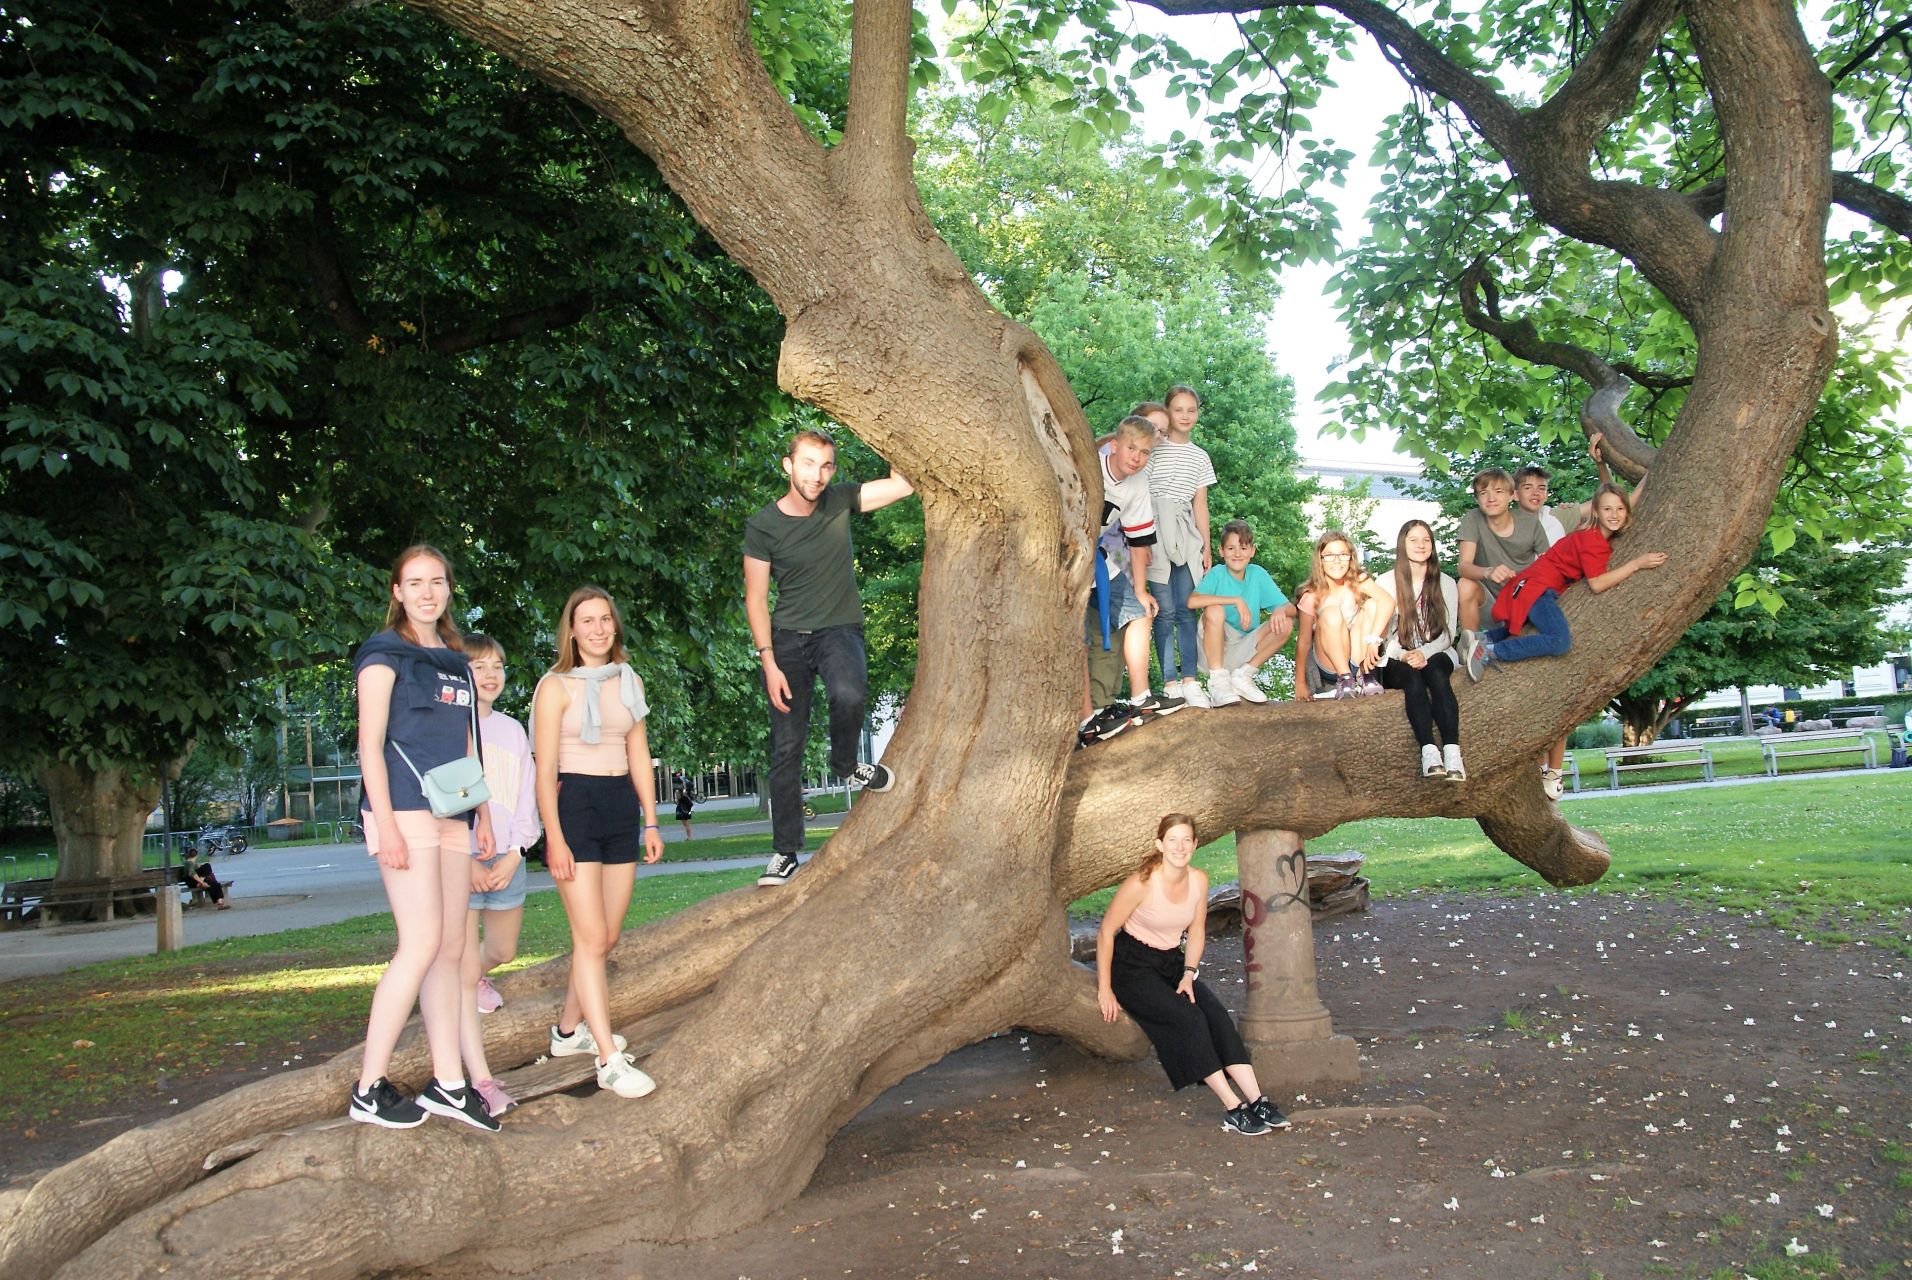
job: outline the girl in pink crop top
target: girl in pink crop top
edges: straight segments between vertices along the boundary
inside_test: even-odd
[[[1197,843],[1193,818],[1172,812],[1159,821],[1153,853],[1119,886],[1098,932],[1096,965],[1099,1003],[1105,1020],[1112,1022],[1125,1013],[1147,1034],[1174,1090],[1199,1081],[1209,1088],[1226,1109],[1223,1127],[1242,1134],[1262,1134],[1289,1124],[1260,1088],[1249,1054],[1230,1013],[1198,976],[1204,948],[1208,879],[1203,871],[1190,865]]]
[[[602,589],[586,586],[572,593],[559,619],[556,661],[533,695],[532,720],[537,800],[546,836],[546,860],[570,924],[573,946],[568,991],[549,1039],[552,1056],[592,1053],[600,1088],[625,1098],[645,1097],[656,1085],[634,1062],[610,1024],[606,959],[617,939],[633,893],[637,859],[655,863],[663,850],[645,721],[648,713],[641,682],[630,668],[617,607]]]

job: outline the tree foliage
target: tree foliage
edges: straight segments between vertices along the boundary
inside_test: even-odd
[[[1463,315],[1463,274],[1478,261],[1495,277],[1510,309],[1545,338],[1601,357],[1639,384],[1621,411],[1648,443],[1663,441],[1690,384],[1698,344],[1692,325],[1637,268],[1607,246],[1572,236],[1537,216],[1500,139],[1480,127],[1486,92],[1528,110],[1561,91],[1609,24],[1639,8],[1612,1],[1549,6],[1514,0],[1439,0],[1399,22],[1378,5],[1145,0],[1164,14],[1227,13],[1240,40],[1220,51],[1177,42],[1115,0],[1019,0],[997,7],[951,46],[988,90],[985,109],[1000,113],[1023,101],[1070,100],[1080,129],[1115,136],[1144,108],[1144,82],[1187,106],[1191,125],[1158,151],[1146,171],[1185,193],[1220,242],[1244,258],[1287,262],[1335,256],[1334,288],[1351,347],[1324,395],[1339,426],[1358,438],[1378,426],[1399,431],[1405,448],[1429,465],[1479,449],[1510,424],[1537,424],[1547,440],[1576,435],[1587,387],[1554,366],[1515,359]],[[1835,216],[1827,243],[1830,290],[1848,325],[1841,369],[1797,452],[1769,533],[1775,551],[1796,537],[1893,538],[1907,495],[1905,432],[1894,423],[1903,386],[1902,319],[1912,287],[1912,207],[1903,194],[1911,158],[1905,6],[1873,0],[1820,0],[1806,15],[1834,95]],[[1714,217],[1722,211],[1724,146],[1689,28],[1675,21],[1659,37],[1629,110],[1591,140],[1593,168],[1603,180],[1677,192]],[[1408,99],[1374,140],[1335,138],[1333,122],[1311,114],[1356,32],[1332,11],[1378,21],[1385,53],[1409,83]],[[1383,171],[1363,234],[1341,250],[1321,184],[1342,181],[1357,141]],[[1477,82],[1481,93],[1458,102],[1430,73],[1433,58]],[[1052,58],[1045,41],[1072,20],[1087,36]],[[1426,41],[1429,58],[1407,56],[1412,40]]]
[[[0,461],[0,649],[10,761],[157,762],[224,732],[270,701],[276,674],[348,651],[382,616],[384,562],[412,540],[438,542],[453,558],[466,619],[499,633],[522,671],[547,662],[551,611],[581,579],[601,580],[622,602],[643,658],[697,672],[737,592],[727,561],[746,510],[733,495],[736,468],[766,452],[790,403],[773,386],[776,316],[612,127],[509,64],[403,7],[353,8],[329,14],[222,0],[197,6],[13,5],[0,31],[6,166],[0,172],[0,382],[7,390]],[[791,11],[786,24],[818,51],[784,69],[793,94],[825,81],[837,20]],[[821,126],[841,111],[828,97],[808,109]]]

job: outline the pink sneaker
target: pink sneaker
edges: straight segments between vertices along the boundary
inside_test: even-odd
[[[474,1086],[490,1115],[494,1117],[500,1116],[517,1105],[516,1101],[506,1092],[499,1081],[494,1078],[475,1082]]]
[[[479,1013],[487,1014],[495,1011],[503,1006],[504,1001],[488,977],[480,977],[476,987],[476,1007]]]

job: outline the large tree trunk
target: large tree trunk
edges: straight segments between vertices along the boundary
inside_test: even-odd
[[[1020,1024],[1114,1055],[1140,1050],[1133,1027],[1101,1023],[1089,980],[1067,960],[1065,903],[1130,871],[1166,808],[1193,812],[1204,835],[1250,827],[1318,834],[1353,818],[1384,814],[1477,817],[1492,840],[1557,884],[1597,880],[1609,861],[1599,838],[1566,825],[1540,792],[1530,760],[1663,654],[1750,554],[1835,349],[1820,249],[1828,195],[1829,95],[1783,0],[1692,0],[1687,9],[1727,139],[1728,225],[1720,234],[1678,201],[1587,196],[1583,149],[1539,147],[1559,169],[1522,174],[1544,215],[1634,256],[1693,319],[1702,344],[1697,378],[1627,547],[1674,551],[1676,567],[1567,604],[1576,646],[1566,658],[1509,669],[1466,694],[1468,750],[1472,780],[1464,787],[1420,783],[1406,722],[1395,697],[1179,717],[1087,752],[1071,753],[1092,518],[1100,503],[1088,426],[1053,361],[1031,334],[992,311],[923,217],[910,181],[904,122],[910,12],[903,0],[858,2],[849,119],[842,144],[826,152],[800,130],[750,47],[743,4],[580,0],[420,0],[459,26],[615,119],[787,316],[782,384],[848,424],[919,484],[927,529],[918,676],[889,756],[900,786],[859,804],[821,857],[775,895],[742,891],[626,939],[617,950],[616,1018],[695,1003],[649,1068],[662,1086],[649,1102],[560,1099],[534,1104],[487,1142],[439,1126],[398,1134],[355,1126],[297,1135],[196,1183],[209,1125],[222,1137],[340,1108],[355,1056],[248,1091],[246,1119],[187,1115],[46,1179],[0,1235],[0,1271],[36,1274],[70,1258],[72,1275],[349,1276],[424,1262],[505,1238],[523,1245],[611,1222],[633,1237],[665,1241],[732,1230],[799,1192],[835,1130],[882,1089],[967,1041]],[[543,1018],[519,992],[490,1024],[498,1066],[536,1054]],[[425,1065],[414,1043],[394,1071],[415,1084]],[[563,981],[557,965],[518,982],[550,993]]]
[[[141,869],[142,837],[147,819],[160,796],[159,773],[147,765],[115,764],[100,768],[57,762],[42,766],[37,776],[46,792],[57,845],[56,885],[107,879],[135,874]],[[64,904],[52,910],[63,919],[83,921],[105,917],[108,895],[102,893],[95,898]],[[141,894],[113,904],[116,912],[150,905],[150,894]]]

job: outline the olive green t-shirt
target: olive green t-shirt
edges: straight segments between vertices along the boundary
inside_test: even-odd
[[[860,509],[860,483],[844,483],[827,486],[810,516],[787,516],[774,501],[748,518],[743,551],[747,557],[768,562],[778,591],[770,619],[774,629],[807,631],[836,626],[860,626],[862,619],[860,600],[855,579],[850,517]]]

